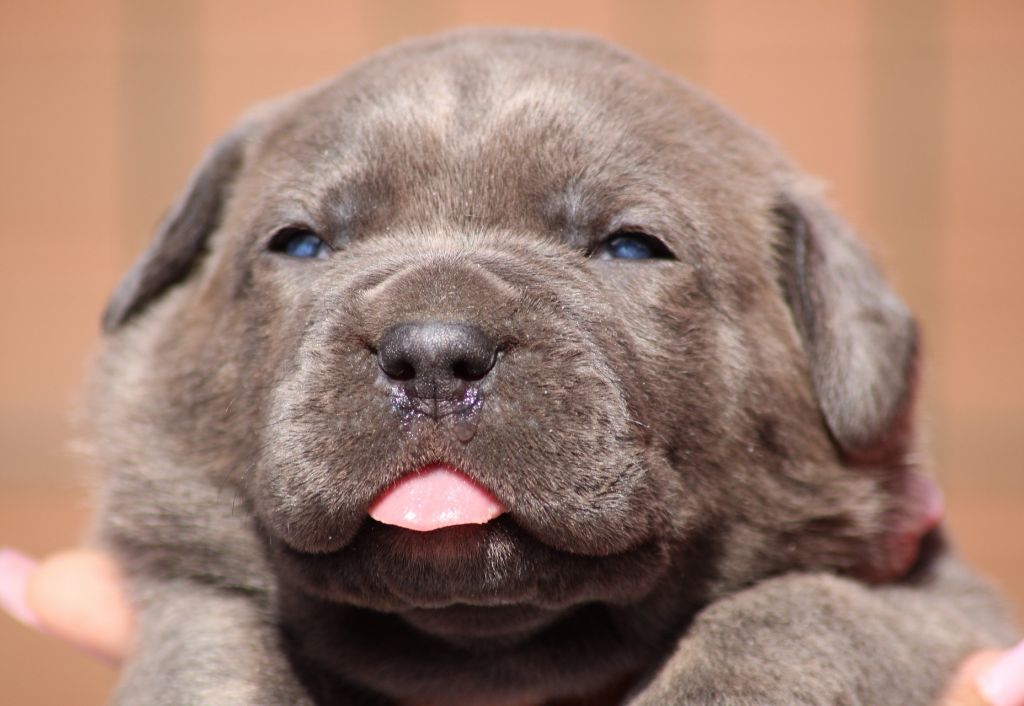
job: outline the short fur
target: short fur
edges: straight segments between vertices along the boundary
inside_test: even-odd
[[[1013,637],[997,600],[950,555],[927,513],[928,483],[915,463],[911,412],[917,344],[913,320],[843,224],[775,147],[697,91],[594,38],[545,32],[476,30],[408,43],[370,58],[338,79],[259,110],[215,146],[109,305],[90,411],[106,479],[99,535],[125,565],[139,613],[139,646],[126,667],[114,702],[125,705],[452,704],[628,703],[634,706],[688,704],[931,704],[957,661],[973,649]],[[435,416],[405,405],[375,357],[383,334],[394,325],[425,320],[472,325],[497,342],[498,361],[467,402]],[[453,465],[489,487],[510,512],[487,525],[414,533],[368,520],[368,504],[401,475],[438,460]],[[658,237],[675,259],[618,260],[599,257],[605,237],[624,230]],[[326,259],[296,259],[267,249],[275,232],[296,225],[317,231],[333,248]]]

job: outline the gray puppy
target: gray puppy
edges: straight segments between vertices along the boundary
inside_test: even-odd
[[[115,703],[134,706],[349,704],[852,704],[913,706],[933,703],[957,661],[975,648],[1012,639],[998,602],[943,546],[930,484],[915,465],[912,418],[916,348],[914,322],[843,225],[772,145],[694,89],[591,37],[538,32],[471,31],[410,43],[372,57],[337,80],[260,110],[216,145],[110,303],[91,405],[98,454],[107,471],[99,535],[124,564],[139,613],[139,647],[124,670]],[[415,505],[419,491],[447,496]]]

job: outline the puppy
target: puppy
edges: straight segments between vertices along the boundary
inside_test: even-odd
[[[944,548],[932,486],[915,463],[912,411],[917,344],[914,320],[813,186],[765,140],[694,89],[593,38],[542,32],[482,30],[412,42],[374,56],[336,80],[258,110],[214,147],[110,302],[91,404],[98,455],[107,472],[98,534],[124,565],[139,614],[139,647],[126,666],[114,703],[130,706],[634,704],[856,704],[912,706],[933,703],[955,664],[971,650],[1013,638],[997,600]]]

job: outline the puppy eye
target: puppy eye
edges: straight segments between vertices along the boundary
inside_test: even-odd
[[[674,255],[660,239],[640,232],[620,231],[609,236],[593,253],[600,259],[628,259],[632,260],[651,259],[675,259]]]
[[[268,251],[280,253],[297,258],[326,258],[329,252],[329,247],[326,242],[310,230],[300,227],[287,227],[274,234],[268,245]]]

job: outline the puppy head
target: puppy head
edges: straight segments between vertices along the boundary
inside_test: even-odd
[[[476,31],[408,44],[370,59],[338,79],[260,112],[216,145],[145,253],[116,291],[104,319],[110,349],[101,379],[101,435],[130,427],[179,464],[239,493],[251,512],[281,580],[318,599],[397,613],[425,633],[466,638],[456,607],[517,607],[508,636],[530,635],[582,605],[659,606],[670,632],[695,603],[788,569],[827,569],[885,578],[905,570],[908,555],[892,537],[923,526],[924,509],[903,461],[909,446],[915,336],[912,320],[847,230],[773,146],[695,90],[594,39],[548,33]],[[487,488],[508,512],[483,526],[460,526],[419,534],[371,521],[367,509],[387,488],[416,470],[440,462]]]

